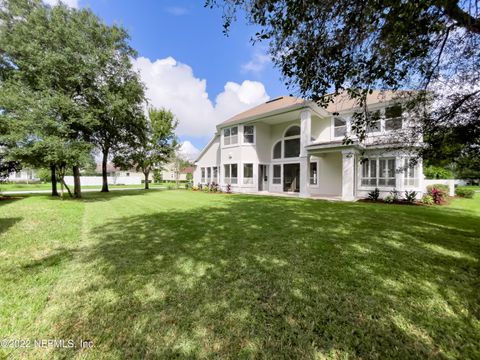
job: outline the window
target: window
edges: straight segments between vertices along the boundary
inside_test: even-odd
[[[282,141],[278,141],[275,145],[273,151],[273,159],[277,159],[281,158],[282,150]]]
[[[418,187],[418,178],[417,180],[418,174],[415,164],[411,159],[404,159],[404,184],[407,188],[408,186],[413,187]]]
[[[207,168],[207,182],[210,183],[211,181],[211,168],[209,168],[211,167]]]
[[[300,154],[300,140],[301,139],[298,138],[294,139],[288,139],[284,140],[284,156],[285,158],[298,157]]]
[[[399,105],[394,105],[396,106],[389,107],[385,109],[385,130],[388,131],[393,130],[397,130],[402,128],[402,107]]]
[[[346,120],[338,117],[335,117],[334,120],[334,137],[342,137],[346,135],[347,129],[347,125]]]
[[[285,137],[300,136],[300,127],[295,125],[293,126],[292,126],[286,131],[285,136]]]
[[[205,183],[205,168],[201,168],[201,183]]]
[[[377,160],[375,159],[366,159],[362,164],[362,174],[361,185],[364,186],[377,186]]]
[[[243,128],[244,132],[244,138],[243,142],[253,144],[254,142],[254,126],[249,125],[245,125]]]
[[[275,184],[281,184],[281,165],[273,165],[273,176],[272,183]]]
[[[238,179],[237,177],[238,175],[238,171],[237,164],[227,164],[225,165],[224,166],[224,174],[225,172],[224,178],[224,182],[228,184],[237,184]]]
[[[378,183],[379,186],[391,186],[395,187],[396,184],[395,179],[396,171],[395,159],[383,159],[379,159]]]
[[[217,182],[218,180],[218,167],[213,167],[213,176],[212,181],[213,181]]]
[[[224,137],[224,145],[230,145],[237,144],[238,142],[238,127],[233,127],[224,129],[224,133],[223,131]]]
[[[370,124],[367,128],[366,132],[369,133],[377,132],[381,131],[380,111],[378,109],[377,111],[368,113]]]
[[[310,165],[310,173],[309,171],[310,183],[312,185],[317,185],[318,181],[317,176],[317,162],[311,162]]]
[[[246,184],[253,184],[253,164],[244,164],[243,169],[243,183]]]

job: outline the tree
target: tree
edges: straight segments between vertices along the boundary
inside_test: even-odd
[[[49,166],[52,172],[52,193],[56,192],[56,171],[62,180],[66,167],[71,168],[74,176],[74,193],[76,197],[81,197],[80,170],[91,157],[92,143],[101,148],[106,158],[113,142],[128,139],[134,126],[130,121],[140,111],[144,98],[142,85],[132,70],[129,57],[134,55],[134,51],[127,44],[128,35],[121,27],[107,26],[89,10],[75,10],[62,5],[50,7],[37,0],[9,0],[0,9],[0,74],[2,81],[0,96],[1,120],[8,132],[5,136],[18,159],[38,167]],[[52,163],[47,163],[46,159],[54,159]],[[118,134],[128,134],[121,138]]]
[[[365,129],[371,122],[365,99],[372,89],[399,90],[416,90],[399,93],[408,108],[419,122],[418,132],[440,132],[453,128],[480,128],[480,87],[480,20],[478,3],[472,0],[377,1],[373,0],[325,0],[319,1],[283,0],[206,0],[207,6],[223,6],[224,25],[226,33],[237,16],[238,9],[243,10],[249,22],[259,26],[260,30],[252,41],[269,41],[269,51],[273,62],[281,71],[289,87],[304,96],[318,101],[321,105],[325,105],[341,93],[346,93],[357,102],[360,109],[355,131],[361,140],[365,137]],[[480,137],[474,132],[462,137],[464,148],[479,147]],[[434,146],[429,145],[426,150],[433,150]]]
[[[137,143],[133,146],[131,144],[118,150],[117,154],[114,158],[114,164],[123,169],[135,168],[137,171],[141,171],[145,177],[145,189],[149,189],[149,174],[156,168],[160,168],[163,163],[167,162],[177,148],[177,140],[174,132],[178,123],[171,111],[164,109],[149,108],[148,113],[148,118],[144,120],[145,130],[142,135],[137,139]]]
[[[145,101],[144,88],[137,73],[132,69],[131,58],[137,54],[126,42],[128,36],[124,29],[115,26],[105,31],[103,38],[107,39],[105,59],[105,63],[101,67],[101,74],[94,86],[94,90],[90,92],[88,99],[89,104],[94,110],[95,117],[98,121],[94,128],[91,140],[101,152],[102,158],[102,175],[103,179],[102,192],[108,192],[107,169],[107,163],[110,155],[115,155],[116,151],[124,145],[133,145],[143,130],[143,119],[141,115],[144,110],[143,106]]]

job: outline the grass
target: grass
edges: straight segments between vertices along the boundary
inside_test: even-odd
[[[39,195],[0,202],[0,338],[33,339],[88,339],[94,343],[90,350],[58,348],[0,349],[0,357],[36,359],[67,358],[85,359],[212,358],[412,359],[425,358],[452,359],[480,359],[479,261],[480,257],[480,195],[473,199],[456,199],[447,207],[425,207],[359,203],[333,203],[321,201],[239,195],[222,195],[183,191],[125,192],[105,194],[88,193],[82,201],[62,201]]]
[[[0,192],[11,191],[28,191],[47,190],[51,190],[51,183],[27,184],[23,184],[9,183],[1,184],[0,182]],[[124,185],[114,185],[110,184],[108,188],[144,188],[144,184]],[[82,186],[82,189],[96,189],[101,190],[101,185],[96,186]],[[150,184],[150,188],[157,187],[164,187],[164,184]],[[58,185],[58,191],[60,191],[60,185]],[[73,186],[70,186],[72,190],[73,190]]]

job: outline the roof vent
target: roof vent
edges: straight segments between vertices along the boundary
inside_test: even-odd
[[[269,103],[274,102],[283,98],[283,96],[279,96],[279,97],[274,98],[266,102],[267,103]]]

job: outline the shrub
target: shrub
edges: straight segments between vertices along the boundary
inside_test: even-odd
[[[384,200],[385,203],[393,203],[394,201],[395,200],[393,195],[388,195],[386,196],[385,196],[383,200]]]
[[[368,199],[372,200],[373,201],[377,201],[379,199],[380,193],[379,189],[377,188],[374,189],[374,190],[368,193]]]
[[[414,203],[416,199],[417,195],[417,192],[415,191],[410,191],[406,190],[405,193],[405,198],[406,202],[410,203]]]
[[[446,194],[443,190],[435,188],[432,188],[430,192],[429,190],[429,194],[432,198],[435,204],[441,204],[445,201],[446,195]]]
[[[192,190],[194,191],[198,191],[199,190],[198,186],[192,186]]]
[[[457,188],[455,191],[456,195],[460,197],[469,198],[473,198],[475,191],[474,191],[470,189],[461,188]]]
[[[450,193],[449,192],[449,186],[444,184],[435,184],[427,186],[427,191],[430,195],[432,189],[435,188],[441,190],[446,194]]]
[[[449,179],[453,178],[453,173],[449,170],[441,167],[433,166],[429,166],[424,169],[424,174],[427,179]]]
[[[202,190],[205,192],[210,192],[210,189],[209,184],[207,184],[203,186]]]
[[[433,205],[434,203],[434,201],[431,195],[427,194],[424,194],[421,200],[422,203],[426,205]]]
[[[231,184],[227,184],[226,188],[226,192],[229,193],[231,193]]]
[[[392,202],[395,202],[399,200],[400,196],[400,194],[398,190],[394,189],[391,191],[390,192],[390,196],[391,196],[393,200]]]

